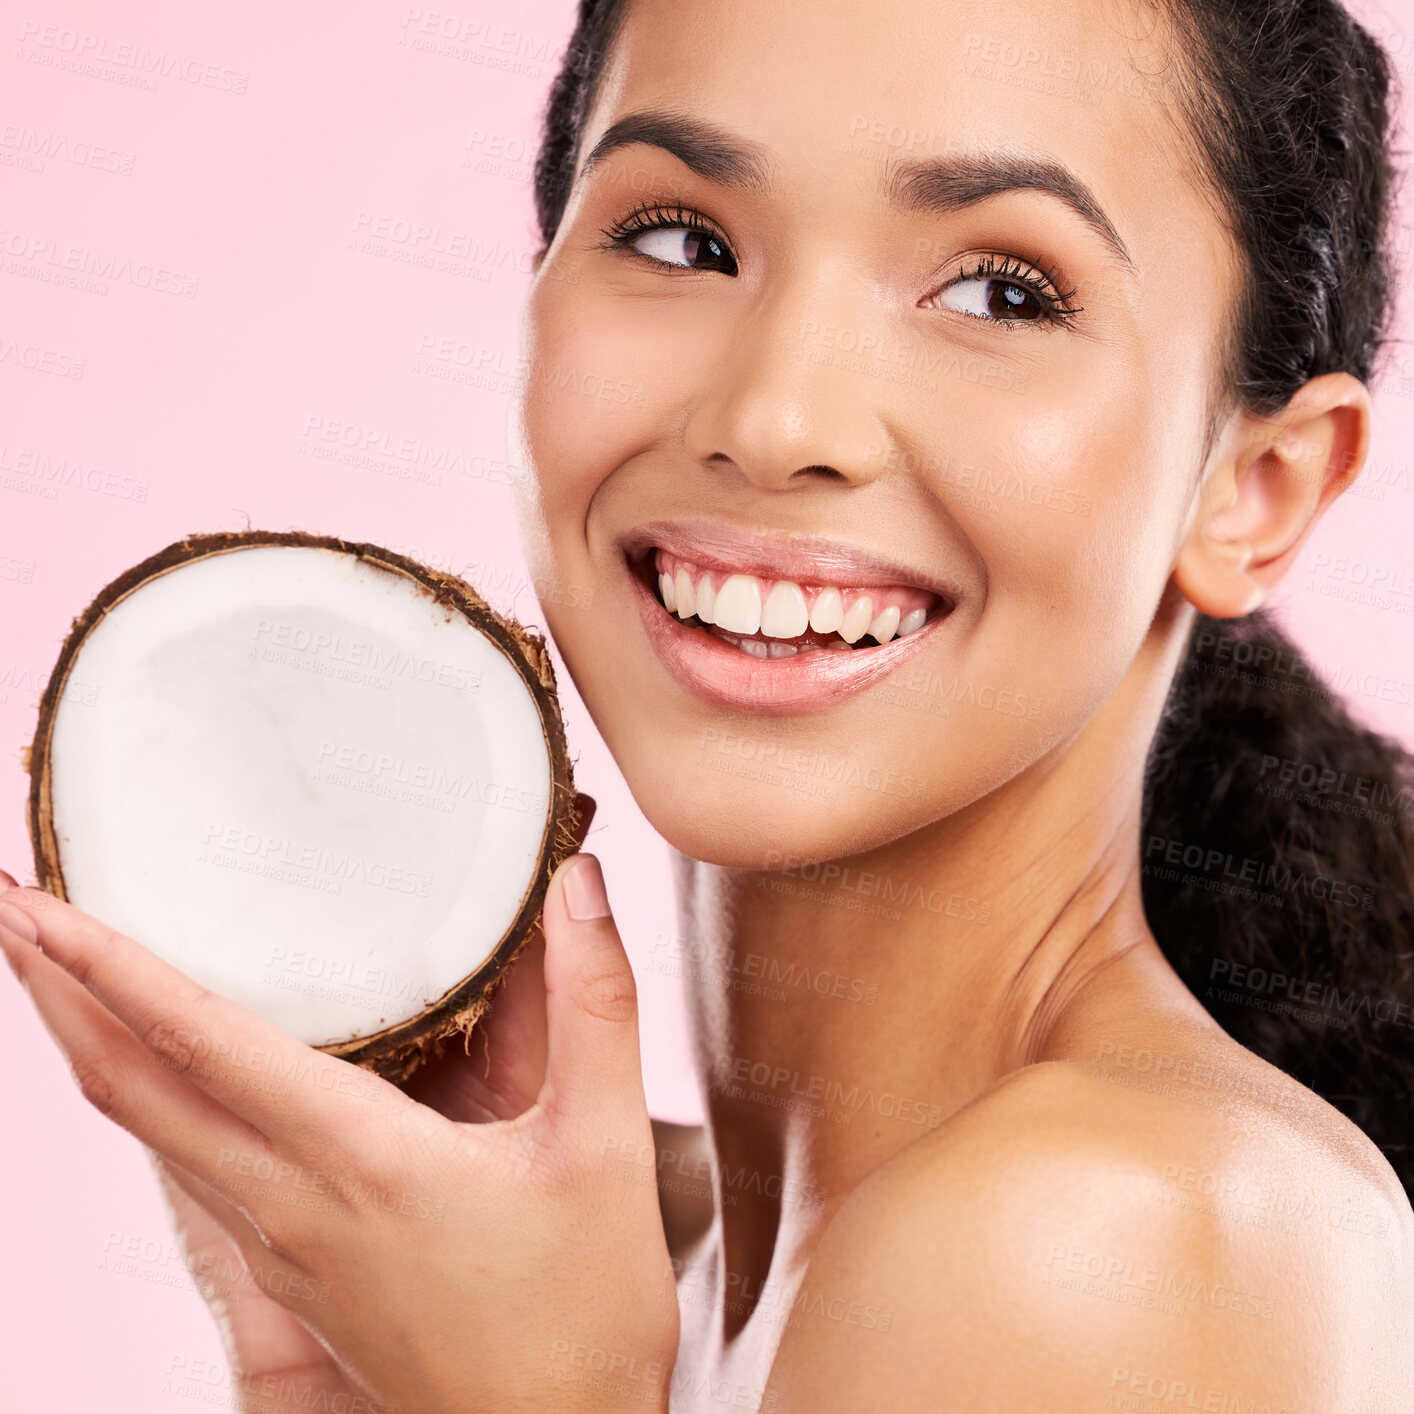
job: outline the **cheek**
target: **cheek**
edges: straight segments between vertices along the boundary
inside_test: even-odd
[[[1078,359],[1069,367],[1050,370],[1003,436],[978,453],[1013,470],[1024,488],[1012,487],[1002,533],[989,542],[988,557],[1031,597],[1055,605],[1057,612],[1118,630],[1147,620],[1167,578],[1174,546],[1176,471],[1156,410],[1147,401],[1153,392],[1127,359],[1090,367]]]
[[[617,469],[654,445],[670,428],[654,423],[664,410],[684,405],[712,361],[711,338],[694,315],[691,341],[681,332],[687,322],[675,319],[663,300],[636,301],[607,290],[595,293],[588,284],[556,279],[553,266],[546,269],[529,302],[525,330],[525,378],[519,394],[526,447],[552,529],[578,508],[577,524],[583,527],[583,510],[598,487]]]
[[[613,324],[582,317],[583,295],[571,284],[556,278],[553,265],[541,274],[528,302],[523,333],[524,375],[516,396],[528,480],[524,487],[528,502],[523,523],[532,509],[541,520],[538,553],[559,553],[563,537],[584,523],[584,509],[596,488],[622,459],[621,446],[631,431],[622,407],[633,392],[624,392],[620,334]]]
[[[1180,505],[1175,495],[1180,469],[1142,378],[1119,361],[1102,369],[1080,357],[1073,366],[1034,373],[1025,390],[979,397],[967,418],[953,417],[949,459],[938,460],[931,490],[956,518],[987,568],[987,600],[973,646],[975,675],[1042,698],[1056,725],[1088,715],[1117,683],[1144,639],[1171,568]]]

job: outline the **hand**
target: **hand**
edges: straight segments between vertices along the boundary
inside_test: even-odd
[[[244,1409],[248,1394],[261,1414],[287,1407],[304,1411],[319,1401],[332,1410],[353,1410],[355,1394],[332,1357],[291,1312],[265,1293],[249,1274],[210,1191],[150,1151],[183,1256],[221,1331],[233,1387]],[[470,1053],[453,1037],[442,1053],[427,1060],[401,1089],[451,1119],[477,1122],[520,1115],[534,1102],[545,1076],[546,1024],[543,933],[538,925],[495,995],[493,1008],[479,1020]],[[582,846],[597,806],[592,796],[576,795],[576,846]]]
[[[182,1254],[221,1332],[238,1406],[265,1414],[286,1408],[304,1411],[320,1402],[331,1410],[354,1410],[357,1395],[331,1355],[299,1321],[254,1281],[226,1227],[212,1192],[149,1150]],[[546,1028],[543,933],[538,925],[496,993],[492,1010],[479,1020],[470,1053],[454,1037],[400,1086],[405,1092],[449,1118],[474,1122],[519,1116],[534,1102],[545,1076]],[[582,846],[597,806],[592,796],[577,794],[576,846]],[[0,871],[0,880],[12,887],[15,883]],[[324,1293],[316,1287],[311,1300]]]
[[[565,900],[593,894],[601,877],[593,856],[575,855],[555,872],[544,909],[545,1074],[532,1102],[515,1117],[459,1123],[366,1071],[304,1045],[235,1003],[207,992],[133,941],[38,890],[11,889],[0,897],[0,945],[70,1063],[84,1096],[161,1156],[160,1166],[221,1228],[271,1306],[251,1305],[255,1325],[269,1318],[266,1364],[365,1392],[368,1414],[457,1411],[664,1409],[678,1341],[678,1310],[654,1181],[652,1133],[643,1095],[633,978],[611,917],[571,918]],[[446,1095],[468,1094],[473,1079],[464,1069]],[[191,1241],[202,1241],[201,1221],[187,1209]],[[522,1058],[538,1054],[532,1037]]]

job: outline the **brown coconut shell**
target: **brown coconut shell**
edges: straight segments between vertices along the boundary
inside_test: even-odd
[[[284,532],[251,530],[193,535],[172,544],[125,572],[101,591],[73,623],[44,692],[27,766],[31,778],[27,821],[39,887],[61,899],[68,899],[52,816],[51,793],[51,740],[56,714],[72,665],[89,634],[124,598],[149,581],[198,559],[258,546],[322,548],[351,555],[412,580],[450,614],[460,613],[498,646],[523,679],[536,706],[551,764],[551,803],[538,866],[527,887],[513,923],[483,965],[418,1015],[374,1035],[318,1048],[396,1081],[407,1078],[429,1055],[439,1054],[448,1038],[469,1035],[537,927],[550,878],[561,862],[577,849],[580,827],[572,772],[551,659],[543,636],[493,609],[468,582],[380,546],[292,530]]]

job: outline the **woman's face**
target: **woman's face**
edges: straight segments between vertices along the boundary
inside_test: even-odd
[[[858,853],[930,824],[993,791],[1082,733],[1135,666],[1188,524],[1221,321],[1235,286],[1227,239],[1180,155],[1163,36],[1132,0],[899,0],[867,7],[839,0],[711,0],[685,9],[666,0],[633,0],[590,114],[564,219],[532,285],[524,332],[528,373],[517,406],[521,528],[549,627],[582,696],[651,824],[690,857],[751,868]],[[657,586],[666,567],[681,609],[681,569],[716,627],[667,612]],[[642,124],[586,168],[586,159],[611,127],[636,114],[687,120],[674,128]]]

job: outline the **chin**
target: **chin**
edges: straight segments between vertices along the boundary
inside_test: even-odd
[[[780,764],[790,747],[764,761],[740,727],[707,725],[690,743],[646,742],[642,724],[621,723],[634,742],[623,750],[612,740],[613,726],[605,736],[635,800],[648,822],[670,846],[691,859],[731,868],[777,872],[801,862],[836,859],[877,849],[931,822],[937,804],[918,793],[892,794],[882,789],[847,785],[810,770],[817,753],[801,752],[802,768],[793,770]],[[872,778],[894,783],[899,777],[878,776],[865,763],[858,763]]]

